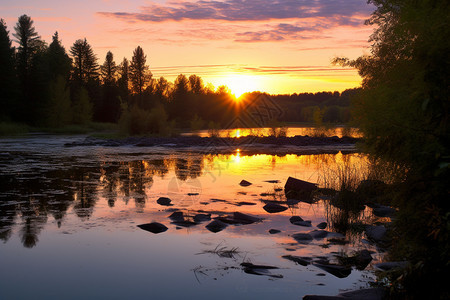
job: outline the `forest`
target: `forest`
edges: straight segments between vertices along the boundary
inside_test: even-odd
[[[50,129],[61,128],[71,125],[84,125],[94,122],[119,124],[121,131],[126,134],[153,134],[168,135],[176,128],[194,129],[226,127],[241,111],[237,106],[236,98],[226,86],[215,88],[210,84],[205,84],[200,76],[192,75],[188,76],[181,74],[171,83],[163,77],[154,78],[149,66],[147,56],[140,46],[135,47],[130,60],[126,58],[117,63],[112,52],[108,51],[102,65],[86,38],[76,40],[67,52],[62,44],[58,32],[55,32],[49,45],[40,37],[33,24],[33,20],[27,15],[20,16],[12,34],[18,47],[13,46],[5,20],[0,20],[0,104],[3,109],[0,113],[0,122],[15,122],[34,127]],[[283,113],[274,122],[345,123],[350,120],[350,97],[357,92],[357,88],[340,92],[303,93],[288,95],[270,95],[271,99],[278,105]],[[242,95],[243,102],[250,101],[261,92],[255,92]]]

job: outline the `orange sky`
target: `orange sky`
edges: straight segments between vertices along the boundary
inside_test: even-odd
[[[144,49],[150,69],[155,77],[163,76],[172,81],[178,74],[196,74],[216,87],[223,84],[228,85],[237,96],[243,92],[257,90],[272,93],[292,93],[342,90],[360,85],[360,78],[355,70],[332,66],[329,62],[336,56],[357,57],[368,52],[368,39],[373,29],[363,24],[373,10],[364,0],[272,0],[177,0],[173,1],[117,0],[81,0],[77,1],[55,0],[3,0],[0,4],[0,17],[6,21],[8,29],[12,32],[18,17],[24,13],[32,17],[37,31],[47,43],[51,41],[51,35],[57,30],[67,51],[76,39],[87,37],[102,64],[108,50],[112,51],[118,64],[125,56],[130,60],[134,48],[139,45]]]

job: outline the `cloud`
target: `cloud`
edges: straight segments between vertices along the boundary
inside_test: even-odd
[[[321,17],[328,18],[346,18],[359,15],[368,16],[373,10],[373,6],[368,5],[362,0],[318,0],[314,1],[306,0],[226,0],[222,1],[208,0],[200,0],[196,1],[173,1],[166,4],[153,4],[141,7],[141,12],[97,12],[101,15],[120,19],[131,22],[143,21],[148,22],[180,21],[185,20],[209,20],[238,21],[261,21],[291,19],[297,19]]]

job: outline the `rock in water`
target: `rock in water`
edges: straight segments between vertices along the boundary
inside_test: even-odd
[[[317,189],[317,185],[316,184],[301,180],[291,177],[289,177],[285,184],[284,188],[285,190],[285,194],[291,196],[295,195],[297,197],[303,197],[307,198],[311,196],[311,192]]]
[[[168,217],[173,221],[179,222],[184,221],[184,216],[183,212],[179,211],[175,211],[177,212],[174,212]]]
[[[304,233],[298,233],[291,236],[298,242],[301,243],[308,243],[313,240],[313,238],[310,234]]]
[[[276,213],[284,211],[288,209],[288,207],[282,206],[278,204],[269,202],[262,208],[265,210],[270,213]]]
[[[136,226],[144,230],[151,232],[155,234],[163,232],[165,232],[168,228],[164,225],[160,223],[155,222],[151,223],[138,225]]]
[[[299,216],[294,216],[290,217],[289,221],[293,224],[295,223],[293,222],[305,221]]]
[[[207,225],[206,226],[207,229],[212,232],[215,233],[222,231],[223,229],[227,227],[227,226],[228,225],[223,222],[218,220],[214,220]]]
[[[174,204],[171,204],[171,199],[170,199],[166,197],[160,197],[157,201],[157,203],[163,206],[171,206]]]
[[[317,227],[317,228],[321,229],[325,229],[327,227],[327,223],[326,222],[322,222],[318,224]]]
[[[234,212],[233,217],[233,219],[242,224],[251,224],[257,222],[259,222],[263,219],[248,215],[238,212]]]
[[[271,234],[277,234],[281,232],[280,230],[274,229],[270,229],[269,232]]]
[[[253,184],[245,180],[242,180],[240,183],[240,185],[245,187],[248,186],[249,186]]]

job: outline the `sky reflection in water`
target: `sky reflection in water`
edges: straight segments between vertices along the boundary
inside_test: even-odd
[[[3,242],[0,246],[0,299],[37,298],[91,299],[98,298],[173,299],[177,297],[223,299],[227,298],[298,299],[303,295],[315,293],[333,295],[344,289],[353,289],[366,285],[367,280],[374,277],[367,271],[353,271],[349,277],[340,279],[328,273],[324,276],[316,276],[325,272],[312,265],[304,267],[280,257],[288,254],[308,257],[329,256],[334,252],[366,248],[375,251],[372,246],[361,242],[360,237],[347,237],[353,242],[343,246],[327,245],[327,239],[315,240],[308,244],[300,244],[290,236],[295,233],[310,231],[338,210],[322,199],[313,204],[302,202],[289,206],[289,210],[271,215],[262,208],[267,201],[287,201],[282,187],[289,176],[314,182],[320,181],[322,169],[345,163],[364,165],[364,158],[356,154],[290,155],[281,156],[267,155],[246,155],[237,150],[231,155],[205,155],[166,149],[123,147],[116,148],[94,147],[63,147],[65,143],[77,138],[37,138],[5,140],[0,144],[0,238]],[[177,208],[192,218],[197,212],[211,213],[213,217],[235,212],[240,212],[264,218],[262,222],[248,225],[231,225],[221,232],[213,233],[204,228],[207,222],[186,228],[172,223],[168,217]],[[245,274],[239,264],[244,261],[280,267],[270,273],[283,275],[281,279]],[[158,221],[169,227],[165,233],[155,234],[139,229],[136,225]],[[293,214],[313,222],[310,228],[293,225],[288,220]],[[220,257],[213,249],[237,249],[230,257]],[[156,200],[162,196],[171,198],[173,206],[167,207],[157,204]],[[373,221],[370,209],[358,213],[358,219]],[[238,184],[243,179],[252,182],[247,188]],[[270,235],[268,229],[279,229],[282,233]],[[381,259],[380,254],[374,254],[374,263]]]

